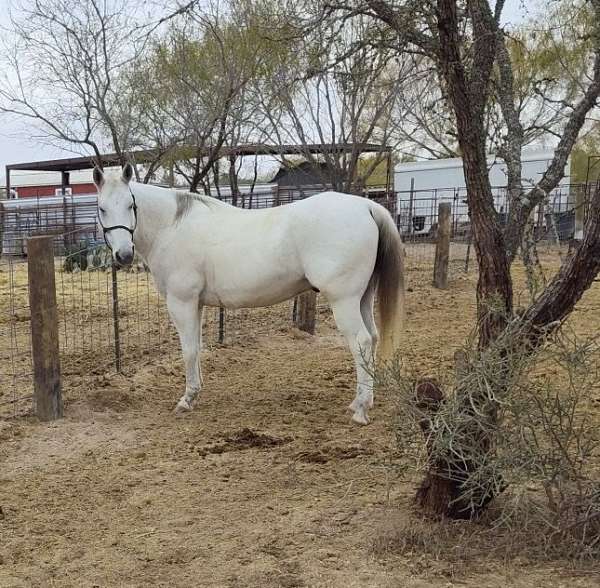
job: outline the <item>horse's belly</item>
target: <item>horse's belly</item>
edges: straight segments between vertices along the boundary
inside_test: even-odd
[[[268,306],[282,302],[312,287],[305,278],[292,278],[280,279],[258,280],[252,280],[245,283],[239,281],[234,285],[221,284],[214,288],[208,287],[202,294],[203,304],[210,306],[223,306],[227,308],[250,308]]]

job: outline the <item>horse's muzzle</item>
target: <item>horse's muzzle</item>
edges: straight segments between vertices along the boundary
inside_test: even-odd
[[[117,263],[121,266],[128,266],[132,264],[134,257],[134,251],[128,251],[124,252],[117,251],[115,254],[115,259]]]

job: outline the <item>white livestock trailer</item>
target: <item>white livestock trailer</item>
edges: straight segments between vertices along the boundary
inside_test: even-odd
[[[397,164],[394,171],[394,188],[397,194],[398,225],[403,234],[428,234],[437,220],[438,205],[443,202],[451,203],[455,228],[468,224],[468,208],[466,202],[466,186],[461,158],[419,161]],[[548,167],[553,157],[553,150],[523,152],[522,160],[522,180],[524,188],[532,186],[539,180]],[[506,191],[507,173],[504,162],[490,155],[488,162],[489,176],[493,191],[496,210],[502,216],[506,214],[508,206]],[[551,194],[549,199],[552,210],[558,213],[568,211],[574,207],[568,183],[568,174],[565,183]],[[567,162],[566,170],[570,170],[570,162]]]

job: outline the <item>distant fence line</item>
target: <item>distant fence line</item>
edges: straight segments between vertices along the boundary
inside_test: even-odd
[[[451,206],[451,222],[453,238],[459,238],[470,231],[466,187],[453,188],[418,189],[395,192],[396,218],[398,226],[405,239],[426,234],[436,227],[437,222],[438,204],[448,202]],[[561,184],[548,195],[547,202],[536,207],[534,214],[534,221],[540,238],[544,237],[549,228],[548,225],[554,222],[560,241],[567,241],[573,237],[576,212],[579,207],[585,208],[595,184]],[[510,203],[506,187],[492,187],[492,193],[495,208],[501,224],[505,224],[510,212]]]
[[[3,255],[26,255],[26,239],[29,235],[57,233],[57,247],[61,242],[66,251],[82,242],[93,243],[98,241],[99,233],[96,221],[96,195],[30,198],[0,201],[0,229]],[[470,224],[466,199],[466,188],[439,188],[429,190],[413,190],[385,193],[385,190],[372,190],[368,196],[386,207],[392,215],[405,241],[418,243],[435,237],[438,219],[438,204],[451,203],[451,240],[456,241],[467,241],[470,236]],[[560,241],[567,241],[574,237],[576,209],[588,200],[589,186],[582,184],[566,184],[560,186],[550,194],[547,205],[538,207],[535,221],[539,237],[552,233]],[[265,208],[282,205],[311,196],[323,190],[323,186],[306,186],[301,189],[295,188],[273,188],[265,191],[245,192],[235,196],[228,194],[222,199],[239,207],[251,209]],[[506,188],[493,188],[495,207],[502,223],[506,222],[509,210]],[[73,240],[75,234],[79,242]]]

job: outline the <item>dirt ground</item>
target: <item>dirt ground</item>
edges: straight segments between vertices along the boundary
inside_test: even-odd
[[[388,465],[393,448],[393,398],[378,396],[369,427],[352,425],[346,407],[353,397],[354,369],[346,346],[325,317],[315,338],[286,327],[203,352],[204,390],[194,413],[177,418],[172,411],[184,385],[181,361],[173,347],[145,356],[126,377],[99,373],[68,380],[64,419],[47,425],[30,417],[0,419],[0,587],[9,587],[319,587],[395,587],[600,586],[593,569],[574,569],[566,562],[534,563],[520,557],[506,561],[484,550],[465,561],[453,554],[426,555],[418,551],[397,550],[385,539],[393,529],[417,518],[411,505],[415,481],[401,480]],[[410,267],[407,331],[402,350],[407,362],[432,375],[451,369],[453,352],[467,337],[474,313],[475,274],[454,273],[449,291],[436,291],[430,285],[430,266]],[[572,321],[579,333],[595,332],[600,314],[600,285],[596,284],[579,306]],[[449,532],[460,534],[467,523],[457,523]]]

